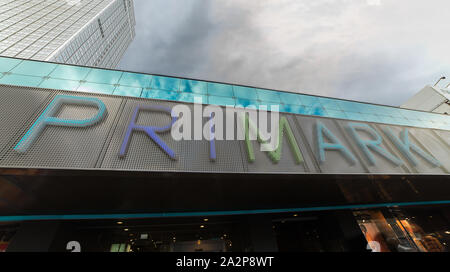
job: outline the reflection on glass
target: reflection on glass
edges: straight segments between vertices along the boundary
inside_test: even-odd
[[[338,104],[337,104],[335,100],[327,98],[321,98],[323,97],[319,98],[319,102],[324,108],[328,110],[328,109],[336,111],[340,111],[341,109]]]
[[[48,76],[50,73],[56,66],[56,64],[42,62],[30,61],[22,61],[18,66],[14,68],[11,72],[18,74],[26,75],[41,76]]]
[[[260,100],[264,101],[280,103],[281,101],[278,92],[272,91],[267,90],[257,89],[257,95]]]
[[[227,97],[217,96],[210,95],[208,98],[209,105],[210,104],[217,105],[234,106],[235,106],[235,99],[231,97]]]
[[[357,121],[366,121],[365,117],[360,113],[357,112],[347,111],[345,112],[349,119]]]
[[[42,77],[30,76],[21,75],[13,74],[7,74],[9,75],[4,75],[0,80],[0,84],[11,85],[23,86],[30,87],[37,87],[42,80]]]
[[[130,244],[123,243],[121,244],[112,244],[110,248],[110,252],[132,252]]]
[[[450,235],[445,215],[446,211],[444,207],[439,208],[419,209],[421,210],[397,208],[378,210],[369,210],[355,211],[354,214],[356,219],[368,242],[368,246],[374,251],[379,252],[445,252],[449,251]]]
[[[234,93],[235,97],[240,98],[255,100],[257,100],[257,96],[256,91],[254,88],[244,87],[237,86],[233,86]]]
[[[283,104],[300,105],[304,105],[301,100],[300,97],[300,95],[296,94],[288,93],[284,92],[280,92],[279,97],[280,95],[281,102],[285,103]]]
[[[133,73],[124,72],[121,77],[119,83],[121,85],[136,87],[146,88],[151,86],[150,85],[152,80],[152,76],[150,75],[139,74]]]
[[[280,109],[284,111],[285,112],[296,114],[306,114],[306,111],[305,106],[299,105],[284,104]]]
[[[181,80],[180,91],[183,92],[201,94],[207,94],[207,86],[206,82],[197,81],[191,80]]]
[[[8,72],[17,65],[21,62],[21,60],[8,58],[0,58],[0,72]]]
[[[84,79],[89,72],[91,70],[83,67],[72,66],[66,65],[58,65],[54,71],[49,75],[52,78],[65,79],[74,80],[78,81]]]
[[[310,107],[320,106],[319,99],[316,97],[309,96],[305,95],[299,95],[299,99],[300,99],[303,105]]]
[[[127,96],[132,97],[140,97],[142,93],[143,88],[139,88],[127,86],[119,86],[117,87],[116,87],[113,93],[115,95]]]
[[[86,83],[82,83],[78,88],[77,91],[82,92],[89,92],[105,94],[112,94],[114,90],[115,87],[113,85],[105,84],[99,84],[95,83],[85,82]]]
[[[417,248],[407,235],[407,234],[400,229],[396,222],[388,222],[388,221],[380,210],[368,210],[364,211],[355,211],[354,214],[361,229],[368,243],[368,247],[374,252],[418,252]]]
[[[141,97],[144,98],[156,99],[167,100],[171,100],[175,101],[178,100],[179,93],[170,91],[160,90],[151,89],[149,90],[144,90]]]
[[[98,83],[109,84],[113,85],[118,83],[121,76],[123,72],[117,71],[106,70],[98,69],[92,69],[91,71],[85,80],[91,82]]]
[[[415,218],[411,219],[409,218],[405,218],[399,221],[404,230],[407,232],[421,252],[446,252],[448,243],[450,239],[448,237],[448,231],[444,231],[448,228],[443,226],[439,226],[439,229],[433,229],[432,232],[427,232],[416,222]],[[427,221],[431,221],[432,216],[427,216],[429,217]]]
[[[381,121],[376,114],[369,114],[363,113],[361,114],[366,121],[368,120],[372,120],[372,122],[381,122]]]
[[[345,114],[346,113],[340,110],[338,110],[328,109],[327,107],[326,112],[328,113],[329,117],[341,119],[348,119],[348,116]]]
[[[258,109],[266,111],[272,111],[277,112],[282,111],[283,105],[279,104],[281,103],[276,103],[264,101],[260,101],[262,102],[259,102]]]
[[[424,121],[418,120],[410,120],[412,119],[408,120],[408,124],[409,126],[418,127],[422,127],[426,126],[426,123]],[[379,121],[382,122],[383,124],[383,121]]]
[[[208,96],[199,94],[187,93],[181,93],[180,95],[179,93],[178,99],[187,102],[192,103],[207,104],[208,102]]]
[[[306,106],[304,107],[305,113],[303,114],[309,115],[322,116],[326,117],[327,115],[325,109],[320,106],[318,106],[317,104],[314,106]]]
[[[357,103],[355,103],[347,101],[337,101],[339,108],[345,112],[361,112],[362,109],[361,108]]]
[[[38,86],[41,88],[45,88],[50,89],[74,91],[77,90],[78,86],[81,85],[79,81],[68,80],[56,79],[46,79]]]
[[[173,78],[158,76],[154,76],[152,81],[151,88],[154,89],[164,90],[173,91],[177,91],[179,90],[179,86],[180,80],[181,79]]]
[[[258,107],[259,103],[257,101],[253,100],[238,98],[236,98],[236,106],[239,107],[247,107],[251,106]]]
[[[208,90],[208,94],[218,96],[229,97],[233,97],[234,95],[232,87],[232,85],[221,84],[215,83],[208,83],[207,86]]]
[[[380,112],[380,106],[375,105],[365,104],[364,107],[364,112],[366,113],[379,114]]]
[[[204,99],[205,103],[217,105],[235,105],[236,101],[242,106],[278,103],[282,112],[338,118],[358,121],[379,122],[388,124],[443,129],[450,130],[450,117],[445,115],[356,102],[278,91],[266,90],[233,85],[149,75],[100,69],[22,60],[12,58],[0,57],[0,84],[70,90],[76,90],[78,81],[83,82],[77,91],[103,93],[136,97],[142,89],[152,87],[153,91],[147,89],[143,95],[154,99],[175,100],[186,102],[192,102],[194,97],[190,94],[210,95]],[[123,87],[128,86],[132,88]]]

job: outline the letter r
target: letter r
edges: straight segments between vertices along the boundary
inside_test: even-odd
[[[177,117],[172,116],[172,112],[170,108],[165,107],[161,106],[137,106],[134,111],[132,118],[130,122],[121,146],[119,157],[125,157],[132,135],[134,131],[139,131],[143,132],[153,140],[171,159],[176,160],[176,155],[174,151],[156,134],[159,133],[163,133],[169,131],[177,120]],[[171,123],[164,127],[147,126],[139,125],[138,126],[137,121],[138,115],[141,110],[144,111],[154,111],[159,112],[166,113],[172,117]]]
[[[47,107],[15,147],[14,150],[20,153],[25,153],[42,132],[46,126],[61,126],[79,128],[91,126],[99,122],[107,112],[105,105],[101,100],[97,98],[62,95],[57,95]],[[84,106],[91,106],[99,108],[97,114],[93,117],[83,120],[65,119],[59,118],[54,116],[63,104],[70,104]]]

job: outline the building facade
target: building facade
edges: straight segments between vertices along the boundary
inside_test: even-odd
[[[112,68],[116,67],[128,46],[135,36],[135,22],[133,0],[69,0],[65,1],[47,0],[1,0],[0,5],[0,55],[5,56],[56,62]]]
[[[3,247],[8,251],[64,251],[79,248],[83,251],[364,251],[448,251],[450,210],[449,156],[450,152],[450,120],[448,115],[302,94],[206,81],[8,58],[0,59],[0,105],[2,112],[0,123],[0,216]],[[277,129],[267,122],[268,131],[273,128],[279,140],[276,149],[263,151],[259,148],[265,143],[256,124],[264,114],[279,121]],[[196,138],[196,129],[180,128],[180,120],[198,122],[201,130],[218,137]],[[176,139],[171,132],[177,128],[190,138]],[[216,125],[219,119],[230,125],[221,130]],[[241,130],[243,138],[234,137]],[[38,237],[29,234],[39,231]],[[250,118],[255,113],[258,121]],[[251,133],[258,135],[252,140]]]
[[[450,88],[441,88],[437,86],[426,86],[426,87],[409,99],[401,106],[402,108],[413,109],[424,111],[440,113],[446,114],[450,114]]]

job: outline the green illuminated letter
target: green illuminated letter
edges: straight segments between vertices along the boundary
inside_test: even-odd
[[[274,151],[267,151],[269,157],[274,163],[278,163],[280,161],[282,153],[282,148],[284,132],[286,130],[287,134],[287,138],[294,155],[296,163],[299,164],[303,163],[303,158],[297,142],[290,127],[289,123],[284,115],[280,120],[279,127],[279,132],[277,142],[277,149]],[[259,132],[250,120],[247,114],[245,114],[245,138],[248,155],[249,162],[255,162],[255,157],[253,147],[249,137],[250,129],[255,132],[256,130],[258,142],[266,145],[267,141],[262,140]]]

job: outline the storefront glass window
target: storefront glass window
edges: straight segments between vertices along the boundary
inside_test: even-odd
[[[393,209],[387,209],[383,210],[373,210],[355,211],[354,214],[360,227],[366,238],[369,247],[375,252],[447,252],[449,249],[448,244],[450,241],[450,231],[446,230],[448,227],[448,223],[442,213],[446,210],[433,210]]]

